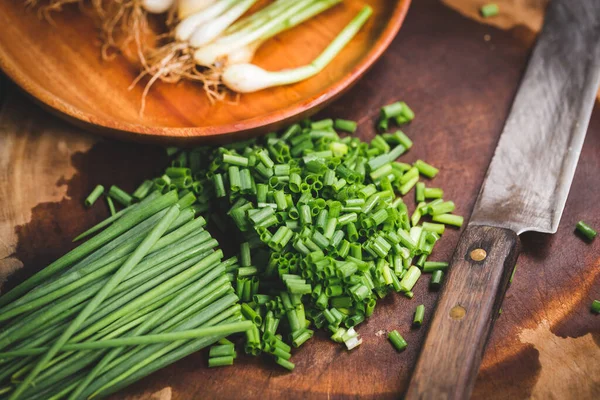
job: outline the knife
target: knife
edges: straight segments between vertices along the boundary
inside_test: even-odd
[[[496,317],[518,255],[518,235],[527,231],[556,233],[568,195],[600,82],[600,0],[552,0],[547,9],[544,25],[531,56],[478,197],[469,223],[460,238],[450,264],[450,269],[412,376],[405,399],[468,399],[472,391],[487,340]]]

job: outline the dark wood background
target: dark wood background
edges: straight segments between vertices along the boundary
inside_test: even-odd
[[[320,115],[360,120],[359,136],[367,139],[374,134],[372,127],[380,106],[399,99],[407,101],[418,116],[405,130],[416,144],[404,159],[409,162],[421,157],[440,167],[441,172],[435,182],[457,203],[459,214],[469,215],[526,63],[535,34],[531,26],[521,25],[503,30],[476,22],[435,0],[415,0],[400,34],[385,55],[351,91]],[[509,289],[482,363],[473,399],[555,398],[600,399],[600,317],[589,312],[592,299],[600,299],[600,239],[588,245],[573,233],[574,224],[581,219],[600,228],[600,106],[596,106],[569,198],[557,235],[523,234],[522,249],[515,278]],[[0,113],[0,279],[7,279],[6,289],[72,248],[71,237],[109,213],[102,203],[87,211],[82,207],[83,199],[97,183],[133,189],[141,179],[153,176],[163,168],[166,159],[160,148],[104,140],[79,131],[38,108],[9,83],[1,87],[4,100]],[[197,353],[147,378],[127,390],[127,398],[186,399],[211,398],[226,399],[277,398],[397,398],[405,390],[436,299],[424,278],[417,286],[413,300],[393,295],[378,303],[375,315],[358,329],[365,343],[350,353],[321,334],[293,354],[296,370],[287,374],[263,358],[240,357],[234,367],[208,370],[204,352]],[[444,237],[431,259],[448,260],[461,232],[451,230]],[[409,343],[408,349],[400,355],[393,350],[382,331],[397,329]],[[427,307],[424,328],[410,329],[413,308],[422,302]]]

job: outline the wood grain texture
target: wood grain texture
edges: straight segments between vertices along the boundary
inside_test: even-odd
[[[500,306],[518,255],[518,236],[512,231],[507,229],[483,226],[468,226],[461,236],[449,266],[449,273],[446,279],[432,319],[428,326],[428,332],[413,373],[405,399],[409,400],[424,399],[445,399],[458,400],[470,397],[489,334],[497,317]]]
[[[415,0],[402,30],[390,48],[355,87],[318,116],[353,118],[359,121],[358,135],[367,140],[374,135],[373,122],[381,105],[403,98],[418,115],[404,130],[416,143],[403,160],[426,159],[440,167],[440,175],[431,183],[442,188],[457,205],[457,213],[469,216],[528,57],[530,41],[512,31],[505,32],[470,20],[434,0]],[[474,400],[535,399],[600,399],[600,377],[596,371],[600,354],[600,318],[588,312],[592,299],[600,298],[600,240],[587,245],[572,233],[576,222],[581,219],[600,227],[598,208],[600,191],[600,109],[596,105],[573,185],[558,232],[551,236],[529,233],[521,236],[522,248],[515,277],[507,292],[502,310],[489,340],[472,396]],[[132,400],[145,399],[298,399],[395,399],[405,391],[425,335],[424,329],[411,329],[412,312],[418,303],[426,306],[424,328],[429,323],[437,294],[429,291],[427,279],[418,282],[413,300],[394,295],[378,303],[374,316],[359,329],[365,343],[349,354],[321,333],[292,355],[297,369],[289,375],[265,359],[241,355],[233,367],[208,370],[204,351],[193,355],[137,383],[115,398]],[[162,149],[107,140],[97,142],[87,151],[89,136],[57,119],[52,118],[8,87],[7,102],[17,102],[9,113],[24,121],[40,121],[29,129],[27,124],[0,132],[5,143],[19,150],[11,160],[11,171],[0,171],[10,177],[17,171],[37,170],[27,185],[14,183],[0,194],[0,226],[4,226],[0,238],[14,250],[12,258],[25,265],[5,282],[4,291],[72,248],[71,237],[109,215],[103,202],[86,211],[81,202],[96,183],[115,184],[132,191],[141,179],[155,176],[167,162]],[[449,228],[431,258],[435,260],[449,260],[460,233]],[[394,353],[384,333],[396,328],[410,344],[404,353]],[[35,146],[41,136],[46,137],[62,132],[68,153],[59,154],[55,147]]]
[[[139,65],[121,56],[112,61],[101,61],[96,31],[89,18],[81,14],[76,5],[53,15],[54,25],[39,20],[35,12],[26,9],[21,1],[0,2],[0,24],[4,27],[0,32],[0,66],[8,76],[43,104],[73,122],[102,134],[133,140],[184,142],[214,140],[230,140],[232,136],[243,137],[261,132],[265,133],[317,112],[349,88],[379,57],[392,40],[403,22],[410,0],[347,0],[314,18],[268,41],[259,49],[253,62],[272,71],[309,64],[360,10],[366,4],[372,5],[374,13],[357,35],[329,66],[316,76],[297,84],[265,90],[241,96],[237,105],[222,102],[212,105],[199,84],[187,82],[175,84],[157,82],[148,93],[144,115],[140,115],[142,92],[147,81],[143,80],[130,91],[129,87],[140,71]]]

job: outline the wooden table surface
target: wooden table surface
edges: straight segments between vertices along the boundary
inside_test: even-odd
[[[385,55],[351,91],[320,115],[347,117],[360,121],[359,135],[367,139],[374,134],[372,124],[380,106],[402,98],[418,113],[416,119],[405,131],[415,140],[415,147],[404,157],[407,162],[423,157],[441,168],[437,182],[456,203],[460,214],[469,215],[527,60],[541,17],[539,11],[523,25],[518,18],[493,23],[504,30],[468,18],[477,0],[443,0],[449,7],[436,0],[415,0],[400,34]],[[581,219],[600,228],[600,103],[595,110],[559,231],[554,235],[524,234],[516,275],[503,304],[503,310],[490,339],[472,398],[477,399],[565,398],[600,399],[600,317],[589,312],[592,299],[600,299],[600,239],[588,245],[572,233],[575,223]],[[98,183],[132,189],[141,179],[153,176],[163,168],[165,159],[162,149],[105,140],[81,132],[38,108],[8,83],[0,89],[4,99],[0,114],[0,280],[6,280],[3,291],[72,248],[70,238],[109,213],[103,204],[86,211],[82,205],[84,196]],[[436,298],[423,279],[416,288],[414,300],[392,295],[379,303],[374,316],[359,329],[365,343],[357,349],[348,353],[321,334],[293,354],[296,370],[288,374],[262,358],[241,357],[233,368],[207,370],[205,353],[197,353],[139,382],[127,390],[127,398],[184,399],[213,398],[224,399],[283,398],[397,398],[405,389],[427,327],[410,329],[413,307],[423,302],[428,320]],[[381,331],[396,329],[410,342],[407,350],[400,354],[394,352]],[[452,231],[445,235],[432,259],[448,260],[460,232]],[[519,1],[504,1],[513,5]]]

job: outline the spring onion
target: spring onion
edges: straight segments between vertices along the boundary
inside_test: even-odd
[[[228,87],[238,93],[248,93],[275,86],[285,85],[298,82],[309,78],[317,74],[327,66],[356,34],[372,13],[372,9],[366,5],[362,10],[338,35],[320,55],[310,65],[276,72],[270,72],[252,64],[236,64],[226,67],[223,73],[223,83]],[[197,51],[194,56],[196,61],[208,65],[215,62],[219,49],[210,49],[215,53],[211,54],[207,50]]]

